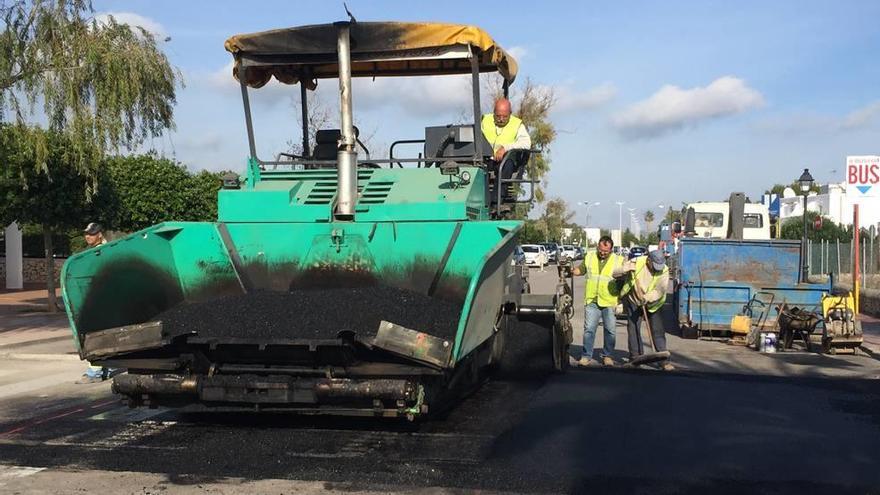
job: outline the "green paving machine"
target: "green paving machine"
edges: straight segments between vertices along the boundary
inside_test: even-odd
[[[566,369],[571,338],[572,291],[561,275],[554,293],[528,294],[527,269],[511,261],[523,222],[511,219],[515,203],[530,201],[535,184],[527,172],[531,150],[511,150],[498,162],[480,130],[480,73],[498,72],[505,95],[517,72],[517,62],[480,28],[464,25],[388,22],[337,22],[233,36],[224,45],[234,58],[234,76],[240,84],[249,148],[246,172],[223,177],[216,222],[165,222],[70,257],[61,272],[64,301],[81,357],[95,364],[128,370],[114,377],[113,389],[133,406],[186,405],[280,409],[302,413],[416,418],[445,408],[478,386],[493,371],[513,376]],[[394,142],[383,159],[371,158],[353,125],[352,82],[353,77],[433,76],[469,73],[472,82],[473,123],[426,127],[422,137]],[[281,153],[269,160],[258,158],[248,92],[273,80],[299,86],[303,116],[302,153]],[[319,129],[310,144],[307,92],[324,79],[339,79],[340,129]],[[432,302],[449,309],[427,319]],[[420,147],[413,157],[401,156],[400,147]],[[386,288],[404,296],[388,299]],[[446,317],[450,323],[446,329],[436,323]]]

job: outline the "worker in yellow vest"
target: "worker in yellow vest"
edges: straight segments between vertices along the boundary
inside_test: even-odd
[[[624,297],[628,312],[628,347],[631,359],[645,353],[640,333],[641,322],[644,317],[642,307],[646,308],[649,320],[649,327],[656,352],[667,351],[665,335],[661,314],[661,310],[665,302],[669,283],[669,272],[663,252],[656,250],[627,262],[613,272],[613,276],[624,281],[619,296]],[[661,366],[667,371],[675,368],[666,359]]]
[[[613,277],[614,271],[623,265],[623,260],[620,255],[613,253],[613,240],[608,236],[602,236],[599,241],[596,250],[589,253],[584,259],[582,264],[572,269],[575,275],[586,274],[586,280],[584,307],[584,320],[583,353],[581,358],[577,361],[577,365],[585,367],[598,363],[592,359],[595,336],[601,316],[604,332],[604,338],[601,359],[603,364],[607,366],[613,366],[612,354],[615,348],[616,340],[616,324],[615,309],[618,304],[618,284]]]
[[[492,148],[495,161],[500,161],[507,151],[513,149],[528,149],[532,146],[529,133],[521,119],[511,114],[511,105],[509,99],[501,98],[495,101],[493,114],[484,114],[481,123],[481,131]]]

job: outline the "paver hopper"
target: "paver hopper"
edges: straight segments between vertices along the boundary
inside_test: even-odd
[[[527,354],[528,341],[534,341],[547,368],[564,369],[571,335],[571,299],[561,282],[555,294],[523,294],[522,268],[510,262],[522,222],[508,219],[513,203],[522,200],[516,187],[532,182],[523,176],[530,150],[513,150],[497,163],[479,130],[479,105],[474,106],[474,124],[426,127],[424,139],[394,143],[387,159],[358,159],[356,132],[351,124],[351,76],[454,74],[500,71],[507,87],[516,74],[516,63],[481,30],[468,26],[396,23],[338,23],[232,37],[226,45],[236,58],[235,75],[241,83],[250,148],[246,174],[227,177],[218,197],[218,222],[201,223],[166,222],[71,257],[63,268],[61,288],[82,358],[129,371],[114,378],[113,390],[127,397],[131,405],[186,404],[280,408],[299,412],[414,417],[449,404],[482,381],[486,371]],[[289,84],[300,83],[304,109],[306,92],[321,78],[339,78],[342,129],[319,131],[313,149],[304,128],[304,153],[267,161],[257,158],[247,88],[261,86],[272,77]],[[393,158],[393,146],[414,142],[426,146],[419,158]],[[479,101],[479,84],[473,85],[475,103]]]

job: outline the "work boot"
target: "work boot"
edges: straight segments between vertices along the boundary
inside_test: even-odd
[[[607,367],[611,367],[614,366],[614,362],[610,356],[604,356],[602,359],[603,365]]]
[[[591,367],[596,365],[598,363],[592,359],[588,357],[584,356],[579,359],[577,363],[579,367]]]

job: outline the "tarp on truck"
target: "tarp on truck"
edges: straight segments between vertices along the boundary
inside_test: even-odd
[[[499,72],[509,84],[514,81],[518,68],[516,60],[498,45],[489,34],[476,26],[441,23],[389,22],[357,22],[350,25],[352,76],[414,76],[471,73],[469,49],[478,57],[481,72]],[[232,74],[239,80],[242,65],[247,66],[245,84],[259,89],[273,77],[284,84],[297,84],[302,78],[310,89],[314,89],[317,79],[338,77],[337,50],[338,27],[333,24],[320,24],[231,36],[225,43],[225,48],[236,58]]]

